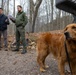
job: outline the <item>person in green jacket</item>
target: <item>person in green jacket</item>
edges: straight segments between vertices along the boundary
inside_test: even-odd
[[[16,26],[16,41],[17,45],[16,43],[16,49],[12,51],[19,51],[20,42],[20,40],[23,46],[23,52],[22,50],[21,54],[25,54],[27,52],[26,48],[25,35],[25,26],[27,23],[27,16],[26,16],[24,11],[23,13],[22,7],[23,6],[18,5],[17,8],[18,12],[16,16],[16,19],[14,20],[10,18],[15,24]]]

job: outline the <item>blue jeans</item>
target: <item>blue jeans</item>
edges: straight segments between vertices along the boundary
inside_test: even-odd
[[[8,47],[7,40],[7,30],[3,30],[5,31],[0,31],[0,48],[1,46],[1,37],[3,34],[4,46],[5,47],[7,48]]]

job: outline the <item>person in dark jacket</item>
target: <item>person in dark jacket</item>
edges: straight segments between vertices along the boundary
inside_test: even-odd
[[[8,47],[7,40],[7,26],[9,23],[8,17],[7,16],[3,14],[3,10],[4,9],[0,8],[0,50],[2,48],[1,43],[1,37],[3,34],[4,43],[4,47],[6,51]]]
[[[27,23],[27,18],[24,11],[22,10],[22,6],[18,5],[17,8],[18,12],[16,16],[16,19],[14,20],[11,18],[9,19],[13,20],[11,21],[15,23],[16,27],[16,49],[12,51],[19,51],[20,41],[21,41],[23,46],[23,50],[22,50],[21,54],[25,54],[27,52],[26,49],[25,36],[25,27]]]

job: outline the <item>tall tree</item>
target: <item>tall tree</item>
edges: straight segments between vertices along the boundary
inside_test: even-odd
[[[34,11],[34,5],[35,7],[33,0],[29,0],[30,12],[30,16],[29,20],[30,24],[30,33],[32,30],[32,24]]]
[[[4,0],[2,0],[2,4],[1,7],[4,8]]]
[[[42,0],[37,0],[36,3],[35,9],[34,10],[33,21],[32,28],[32,32],[34,32],[35,28],[35,23],[38,12],[38,10],[42,2]]]
[[[15,0],[13,0],[14,7],[13,8],[13,15],[15,18]]]
[[[9,12],[9,0],[7,0],[7,16]]]
[[[53,10],[54,0],[51,0],[51,21],[53,21]]]

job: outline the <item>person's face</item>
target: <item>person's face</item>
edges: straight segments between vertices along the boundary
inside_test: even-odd
[[[18,5],[17,8],[18,12],[22,11],[22,7],[21,9]]]
[[[0,14],[4,13],[3,12],[2,8],[1,10],[0,8]]]

